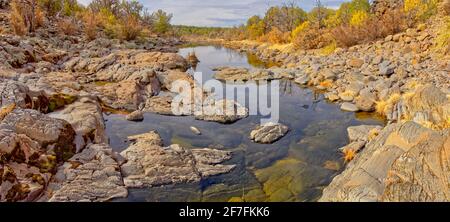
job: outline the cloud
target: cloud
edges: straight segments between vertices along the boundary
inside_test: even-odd
[[[160,9],[173,14],[173,18],[172,23],[175,24],[202,26],[219,26],[228,27],[244,23],[251,15],[263,15],[269,6],[282,5],[287,0],[140,0],[151,12]],[[297,4],[302,8],[306,10],[310,10],[314,7],[315,1],[313,0],[296,0]],[[322,4],[331,8],[336,8],[345,0],[322,0]],[[92,0],[78,0],[78,1],[86,5]]]

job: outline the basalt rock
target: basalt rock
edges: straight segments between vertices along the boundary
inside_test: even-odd
[[[120,166],[124,161],[123,157],[116,153],[106,144],[90,144],[82,152],[75,155],[60,167],[59,166],[58,171],[49,185],[48,191],[41,199],[41,201],[60,202],[102,202],[111,200],[115,198],[127,197],[128,193],[123,182],[122,176],[120,172]]]
[[[266,123],[255,128],[250,134],[250,139],[257,143],[262,143],[269,144],[274,142],[278,140],[284,136],[289,131],[288,127],[282,124]]]
[[[51,118],[34,110],[16,108],[16,109],[7,115],[0,124],[0,128],[10,129],[16,133],[25,135],[38,144],[41,149],[46,150],[53,153],[56,157],[57,162],[61,162],[70,158],[75,153],[76,149],[74,142],[75,136],[75,131],[69,123],[63,120]]]
[[[224,151],[209,149],[194,149],[190,150],[175,144],[167,147],[163,147],[161,137],[154,131],[148,133],[129,137],[130,140],[135,141],[128,148],[120,154],[128,160],[122,167],[122,174],[124,177],[124,182],[127,187],[143,187],[156,186],[170,184],[197,182],[206,177],[229,172],[234,168],[234,165],[222,165],[221,162],[231,158],[231,153]]]
[[[450,201],[449,191],[450,183],[448,179],[450,175],[449,155],[445,155],[449,152],[450,134],[448,130],[434,131],[421,126],[413,122],[406,122],[402,124],[391,124],[381,131],[378,136],[369,142],[366,146],[347,167],[343,173],[335,177],[330,185],[324,189],[321,201],[417,201]]]
[[[77,148],[77,152],[80,152],[87,144],[92,143],[107,143],[108,139],[105,132],[105,126],[101,107],[96,98],[92,98],[88,96],[84,96],[79,99],[73,103],[67,106],[63,109],[49,114],[49,116],[57,119],[61,119],[66,121],[71,124],[74,129],[76,133],[76,138],[75,140]]]

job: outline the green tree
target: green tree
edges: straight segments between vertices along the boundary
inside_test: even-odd
[[[172,14],[169,14],[160,9],[152,14],[153,21],[152,23],[153,25],[153,29],[156,33],[163,34],[167,33],[171,28],[171,26],[170,22],[173,16]]]

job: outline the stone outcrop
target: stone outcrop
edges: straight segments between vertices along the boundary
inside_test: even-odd
[[[120,154],[128,160],[122,167],[121,170],[124,177],[124,182],[127,187],[145,187],[179,183],[197,182],[206,177],[229,172],[234,168],[234,165],[222,165],[221,162],[231,158],[231,154],[229,152],[211,149],[194,149],[190,150],[175,144],[167,147],[163,147],[161,137],[154,131],[148,133],[129,137],[130,140],[135,142]]]
[[[257,143],[260,143],[269,144],[274,142],[286,135],[289,130],[289,128],[283,124],[267,123],[256,127],[253,131],[250,132],[250,139]]]
[[[250,70],[246,68],[224,67],[217,67],[213,69],[216,71],[216,72],[214,76],[215,79],[226,81],[244,81],[255,80],[253,81],[262,80],[270,80],[277,79],[281,78],[281,72],[278,72],[279,76],[275,76],[275,74],[273,71],[266,69],[260,69]]]
[[[74,142],[75,136],[75,132],[70,124],[63,120],[54,119],[46,116],[34,110],[16,108],[9,111],[0,123],[0,201],[33,201],[41,195],[52,175],[56,170],[57,165],[61,164],[75,154],[75,147]]]
[[[386,13],[387,11],[392,10],[398,9],[402,7],[403,7],[404,0],[374,0],[372,3],[372,12],[376,14],[378,16],[380,16]]]
[[[2,81],[0,77],[0,107],[3,106],[14,103],[18,107],[26,109],[35,109],[44,112],[48,112],[49,100],[45,94],[41,91],[32,91],[24,84],[17,81],[11,80],[3,80]]]
[[[226,124],[233,123],[239,120],[248,116],[248,110],[247,108],[232,100],[212,100],[205,102],[199,115],[195,114],[195,118],[200,120],[217,122]]]
[[[347,167],[343,173],[335,177],[330,185],[324,189],[321,201],[450,201],[449,179],[450,173],[449,167],[450,135],[448,130],[434,131],[421,126],[413,122],[407,122],[402,124],[391,124],[381,131],[377,137],[367,143],[365,147]]]
[[[96,98],[92,98],[88,96],[84,96],[79,99],[73,103],[67,106],[63,109],[49,114],[49,116],[55,118],[64,120],[71,124],[74,129],[76,133],[76,137],[75,141],[77,148],[77,152],[80,152],[87,144],[92,143],[107,143],[108,139],[105,132],[105,126],[101,107],[98,102]]]
[[[120,155],[114,152],[108,145],[102,144],[90,144],[82,152],[75,155],[64,164],[58,168],[58,171],[49,185],[47,192],[41,199],[41,201],[60,202],[101,202],[108,201],[114,198],[126,197],[128,192],[124,185],[120,170],[120,165],[125,161]]]

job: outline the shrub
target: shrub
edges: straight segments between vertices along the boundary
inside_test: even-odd
[[[442,7],[444,11],[444,12],[446,15],[450,15],[450,0],[444,0]]]
[[[292,39],[298,38],[297,37],[298,35],[306,30],[311,26],[309,21],[307,21],[303,23],[298,26],[293,30],[291,35]]]
[[[364,24],[367,20],[369,18],[369,14],[365,11],[357,11],[357,12],[353,14],[351,19],[350,21],[350,25],[355,26],[360,26],[364,25]]]
[[[403,13],[397,9],[393,11],[388,11],[380,18],[369,17],[362,24],[357,26],[353,25],[342,25],[332,29],[331,33],[339,46],[344,47],[349,47],[354,45],[371,41],[391,35],[405,30],[407,26],[405,17]]]
[[[11,6],[10,17],[10,22],[14,30],[17,35],[24,35],[30,32],[34,32],[36,28],[41,26],[43,23],[43,19],[44,17],[42,12],[39,8],[36,0],[25,1],[17,0],[12,0],[10,6]]]
[[[38,3],[41,8],[45,11],[47,16],[54,16],[58,14],[61,11],[63,2],[61,1],[63,0],[38,0]]]
[[[85,34],[88,40],[92,40],[97,38],[97,31],[98,27],[100,24],[100,19],[98,15],[90,10],[88,10],[83,14],[84,30]]]
[[[437,12],[437,8],[439,1],[440,0],[405,0],[404,3],[404,10],[408,15],[410,18],[410,22],[413,23],[420,21],[423,21],[429,18],[429,17]]]
[[[67,18],[65,19],[59,20],[57,23],[58,29],[59,27],[60,32],[66,35],[74,35],[78,30],[77,26],[73,21],[72,19]]]
[[[298,34],[292,41],[292,44],[293,42],[295,48],[300,49],[308,50],[309,49],[319,49],[331,44],[333,41],[332,37],[328,31],[323,29],[309,28],[304,31]]]
[[[25,35],[27,32],[27,28],[24,15],[25,8],[24,10],[24,5],[15,0],[13,0],[10,5],[11,7],[10,18],[10,22],[13,28],[14,32],[18,35]]]
[[[274,27],[266,36],[267,43],[268,42],[274,44],[283,44],[288,42],[289,40],[289,35],[291,34],[287,33],[287,34],[280,31],[278,28]]]
[[[337,47],[337,45],[336,41],[333,41],[332,43],[328,45],[321,49],[321,54],[324,55],[329,55],[333,53],[333,51],[334,53]]]
[[[450,16],[446,16],[444,24],[440,27],[440,30],[438,30],[438,34],[435,40],[435,47],[438,52],[446,55],[450,54]]]
[[[130,40],[135,40],[141,33],[142,27],[139,22],[138,18],[134,16],[128,16],[127,18],[123,19],[119,25],[117,26],[119,34],[120,39],[129,41]]]

